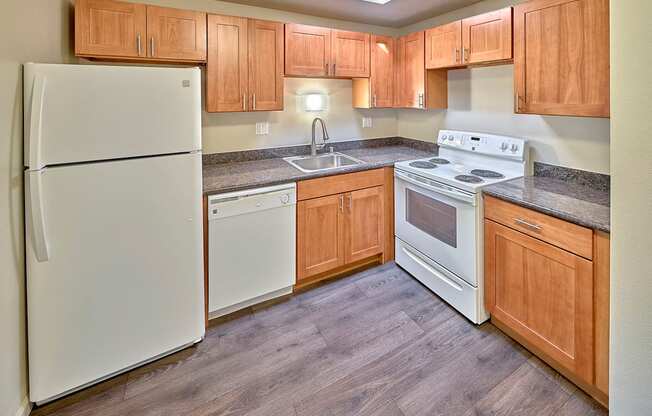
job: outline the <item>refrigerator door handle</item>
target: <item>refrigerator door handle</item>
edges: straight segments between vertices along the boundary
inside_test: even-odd
[[[42,179],[43,171],[27,171],[25,174],[26,206],[26,211],[31,225],[30,230],[32,242],[37,260],[41,263],[49,260],[49,254],[48,241],[46,231],[45,215],[44,208],[42,190]]]
[[[46,77],[42,74],[36,74],[34,80],[32,92],[29,121],[29,130],[27,135],[28,151],[28,161],[30,169],[42,169],[41,154],[42,121],[46,84]]]

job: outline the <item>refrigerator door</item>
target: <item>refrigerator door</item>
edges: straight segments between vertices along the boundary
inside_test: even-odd
[[[26,172],[26,237],[30,398],[40,403],[201,339],[204,333],[201,153],[185,154],[56,167]]]
[[[25,166],[32,170],[52,165],[196,151],[201,149],[201,82],[199,68],[165,68],[43,64],[25,64],[24,71]]]

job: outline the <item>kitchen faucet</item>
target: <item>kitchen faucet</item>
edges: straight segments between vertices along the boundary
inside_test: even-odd
[[[320,150],[324,148],[326,142],[329,138],[328,132],[326,128],[325,123],[321,118],[317,117],[312,121],[312,129],[311,152],[311,156],[317,156],[317,150]],[[322,132],[322,144],[316,144],[316,126],[317,122],[321,122]]]

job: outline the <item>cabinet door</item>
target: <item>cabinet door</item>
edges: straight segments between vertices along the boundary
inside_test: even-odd
[[[344,236],[345,242],[345,262],[349,264],[383,252],[384,237],[384,192],[381,186],[349,192],[345,196],[346,223]]]
[[[327,76],[331,75],[331,30],[326,28],[294,24],[285,24],[285,74],[291,76]]]
[[[147,56],[152,58],[202,62],[206,60],[206,49],[207,45],[206,34],[206,13],[154,6],[147,6]]]
[[[492,317],[510,328],[550,358],[588,383],[593,384],[594,363],[593,306],[593,266],[590,261],[489,220],[485,220],[485,303]]]
[[[145,56],[146,24],[146,6],[142,4],[127,3],[110,0],[77,0],[75,6],[75,54],[80,55],[86,55],[120,57],[131,57],[136,58]]]
[[[255,111],[283,110],[284,102],[283,98],[284,86],[283,70],[284,48],[284,27],[282,23],[258,20],[249,20],[249,80],[250,108]]]
[[[297,279],[302,280],[321,273],[326,272],[344,264],[343,224],[344,194],[338,194],[298,202],[297,209]]]
[[[485,63],[495,61],[508,60],[512,58],[512,7],[502,9],[462,20],[462,39],[464,63],[469,64]]]
[[[424,48],[424,32],[418,32],[400,38],[401,48],[401,58],[402,68],[401,68],[400,107],[407,108],[425,108],[425,85]]]
[[[207,112],[235,112],[247,110],[248,68],[247,55],[247,19],[243,18],[217,15],[208,15],[208,50],[206,90]]]
[[[394,71],[395,49],[395,39],[388,36],[372,35],[371,40],[372,49],[371,50],[371,98],[371,107],[379,108],[384,107],[392,107],[394,102],[394,79],[395,75]]]
[[[457,21],[445,25],[429,29],[425,33],[426,53],[425,64],[427,69],[435,69],[459,66],[463,63],[461,54],[462,42],[462,21]]]
[[[370,35],[367,33],[354,32],[337,30],[332,30],[332,57],[331,61],[332,65],[332,69],[331,74],[337,77],[351,77],[368,78],[370,75]]]
[[[609,0],[534,0],[515,6],[514,11],[514,63],[515,85],[515,109],[517,113],[609,117]]]

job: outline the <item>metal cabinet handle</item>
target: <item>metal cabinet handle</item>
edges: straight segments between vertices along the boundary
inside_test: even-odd
[[[350,193],[348,196],[349,204],[348,202],[349,210],[351,212],[353,207],[352,196]]]
[[[256,110],[256,97],[255,92],[252,97],[252,109],[255,110]]]
[[[467,48],[466,51],[465,55],[466,59],[466,62],[469,62],[470,58],[470,48]]]
[[[463,63],[465,60],[465,48],[462,48],[461,51],[461,59]]]
[[[243,105],[243,111],[246,111],[246,93],[243,93],[243,99],[242,97]]]
[[[542,229],[542,227],[536,224],[534,224],[520,218],[515,218],[514,220],[516,224],[522,225],[528,228],[530,228],[537,231],[541,231]]]
[[[377,107],[377,98],[375,94],[374,93],[373,100],[373,107]]]
[[[344,212],[344,196],[342,193],[340,196],[340,205],[339,207],[341,212]]]
[[[334,62],[333,67],[333,76],[336,76],[336,65]]]
[[[142,52],[141,39],[141,34],[139,33],[138,32],[136,41],[137,45],[137,52],[138,56],[141,56]]]
[[[151,37],[150,40],[150,56],[153,57],[155,56],[155,44],[154,37]]]
[[[330,74],[329,70],[330,68],[330,66],[327,62],[325,65],[325,71],[327,76],[331,75]]]
[[[460,59],[460,49],[458,48],[456,48],[454,54],[454,59],[455,63],[458,63]]]
[[[423,93],[419,93],[418,96],[418,105],[420,108],[424,108],[425,104],[424,103],[424,95]]]

